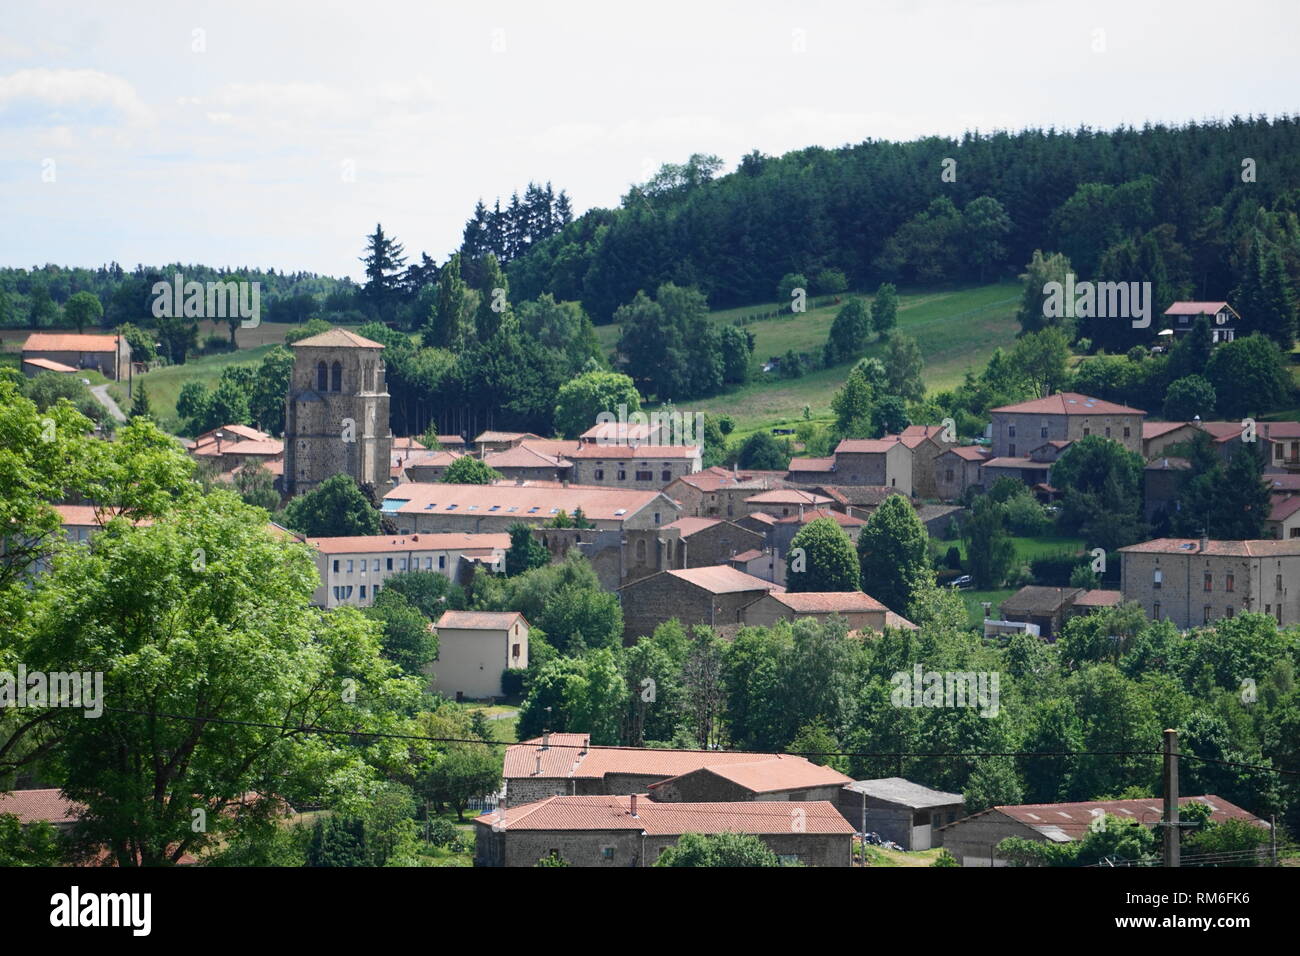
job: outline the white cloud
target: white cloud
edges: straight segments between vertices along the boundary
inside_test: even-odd
[[[69,113],[79,115],[88,111],[93,114],[107,109],[134,124],[152,123],[153,113],[138,96],[133,86],[122,77],[88,69],[59,69],[37,68],[21,70],[0,78],[0,113],[28,109],[38,125],[63,125]]]

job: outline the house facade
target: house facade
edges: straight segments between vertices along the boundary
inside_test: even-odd
[[[1161,538],[1118,549],[1122,555],[1121,590],[1125,601],[1138,602],[1152,620],[1169,620],[1181,629],[1198,627],[1245,612],[1267,614],[1283,626],[1300,623],[1300,539],[1225,541]]]
[[[1113,439],[1135,453],[1142,452],[1142,423],[1146,412],[1076,393],[1064,392],[991,410],[992,456],[996,458],[1027,457],[1032,450],[1050,441],[1073,441],[1093,435]]]
[[[53,371],[94,369],[112,380],[123,380],[128,373],[131,353],[130,347],[125,337],[119,335],[33,332],[26,340],[22,348],[23,371],[30,377],[42,371]]]
[[[398,535],[351,536],[307,539],[306,543],[313,549],[320,582],[313,596],[313,604],[326,608],[342,606],[370,607],[389,577],[410,571],[424,571],[440,574],[455,582],[465,581],[474,565],[481,565],[495,572],[504,571],[505,552],[510,548],[509,535],[503,532],[474,534],[448,532]]]
[[[527,668],[529,659],[529,624],[520,612],[449,611],[443,613],[433,626],[438,638],[438,654],[425,670],[431,677],[431,689],[454,699],[484,699],[504,696],[502,681],[503,672],[508,669]]]

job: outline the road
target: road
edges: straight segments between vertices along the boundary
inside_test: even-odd
[[[109,394],[107,385],[101,385],[97,386],[93,386],[89,389],[93,395],[107,410],[114,419],[120,422],[125,422],[127,419],[115,401]]]

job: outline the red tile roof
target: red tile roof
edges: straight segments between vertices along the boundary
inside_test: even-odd
[[[672,504],[659,492],[570,485],[565,487],[553,482],[520,484],[502,482],[490,485],[407,482],[385,493],[385,501],[391,506],[393,502],[405,502],[389,513],[404,514],[467,514],[479,516],[494,515],[524,519],[549,519],[562,510],[572,515],[579,507],[590,520],[620,520],[635,514],[658,500],[663,507],[665,519],[673,516]]]
[[[778,504],[819,506],[829,504],[834,500],[829,497],[793,488],[783,488],[763,492],[759,494],[744,499],[746,504]]]
[[[647,789],[653,791],[692,773],[709,773],[736,784],[754,793],[769,793],[829,786],[841,786],[853,782],[851,778],[829,767],[819,765],[802,756],[792,755],[775,755],[775,760],[770,757],[751,762],[740,762],[706,766],[684,774],[648,785]]]
[[[1074,599],[1074,607],[1111,607],[1120,605],[1124,599],[1121,591],[1105,589],[1093,589],[1084,592]]]
[[[742,572],[728,565],[716,565],[694,568],[673,570],[662,572],[714,594],[735,593],[759,590],[784,590],[779,585]]]
[[[861,527],[867,524],[866,520],[840,512],[822,508],[808,508],[801,513],[778,519],[776,523],[787,524],[806,524],[818,519],[829,518],[842,527]]]
[[[686,538],[721,523],[723,519],[692,516],[684,516],[664,526],[667,529],[678,529],[682,538]]]
[[[789,465],[789,472],[830,472],[834,470],[835,462],[835,457],[826,457],[822,458],[791,458]]]
[[[999,468],[1019,468],[1026,469],[1049,470],[1053,464],[1048,462],[1037,462],[1027,458],[1013,457],[999,457],[985,460],[982,464],[986,467]]]
[[[631,816],[632,796],[554,796],[541,801],[483,815],[474,820],[476,824],[499,827],[505,831],[604,830],[640,830],[652,836],[673,836],[688,833],[710,834],[728,832],[755,834],[783,834],[793,832],[850,836],[855,830],[829,801],[746,801],[722,803],[657,803],[643,796],[637,802],[637,816]]]
[[[701,446],[693,445],[685,446],[663,445],[602,445],[590,443],[585,443],[566,453],[568,457],[584,460],[614,460],[655,459],[671,460],[692,459],[699,457],[701,453]]]
[[[859,591],[839,592],[785,592],[770,595],[773,599],[797,612],[808,613],[881,612],[888,610],[885,606],[869,595]]]
[[[0,815],[15,815],[22,824],[45,821],[55,825],[77,822],[85,811],[83,806],[68,799],[57,789],[40,789],[36,790],[19,790],[0,794]]]
[[[988,457],[988,451],[985,447],[976,445],[968,445],[964,446],[957,446],[949,448],[945,454],[954,454],[963,459],[969,461],[985,461]]]
[[[1109,402],[1078,393],[1063,392],[1046,397],[991,409],[992,412],[1043,414],[1086,415],[1146,415],[1145,411]]]
[[[1228,306],[1228,301],[1180,301],[1174,303],[1165,311],[1164,315],[1197,315],[1204,314],[1211,315]]]
[[[497,631],[509,629],[517,619],[525,620],[520,612],[514,611],[498,612],[449,610],[444,612],[435,624],[436,628]]]
[[[76,368],[53,360],[42,358],[29,358],[23,360],[23,364],[30,365],[49,371],[61,373],[74,373],[80,370]]]
[[[960,826],[966,821],[985,814],[999,812],[1031,827],[1060,842],[1077,839],[1086,833],[1094,818],[1096,809],[1120,818],[1128,818],[1149,827],[1154,826],[1162,819],[1163,807],[1161,798],[1027,805],[998,806],[947,825],[944,829]],[[1258,825],[1266,825],[1262,820],[1216,795],[1180,797],[1179,807],[1192,803],[1202,803],[1211,807],[1210,819],[1216,823],[1228,819],[1238,819]]]
[[[448,551],[508,549],[511,545],[508,533],[427,532],[398,536],[388,535],[328,537],[307,539],[307,543],[323,554],[372,553],[403,553],[415,551]]]
[[[572,464],[565,459],[550,455],[522,444],[497,452],[488,452],[482,460],[490,467],[498,469],[507,468],[568,468]]]
[[[1169,538],[1160,538],[1118,549],[1121,553],[1204,554],[1223,556],[1256,557],[1268,557],[1300,554],[1300,539],[1279,540],[1269,539],[1208,541],[1203,553],[1199,539]]]
[[[839,442],[834,451],[836,455],[847,453],[854,454],[874,454],[887,452],[900,442],[898,436],[888,436],[881,439],[844,439]]]
[[[22,351],[88,352],[115,352],[118,347],[118,335],[109,335],[66,333],[41,333],[37,332],[29,335],[23,346]]]
[[[386,348],[383,344],[368,339],[348,330],[339,328],[333,328],[322,333],[290,343],[292,348],[307,347],[350,347],[380,349]]]
[[[1142,424],[1142,439],[1147,440],[1159,437],[1181,428],[1187,427],[1191,424],[1187,422],[1162,422],[1144,421]]]
[[[1283,496],[1275,495],[1271,496],[1271,509],[1268,520],[1273,521],[1283,521],[1300,510],[1300,495],[1291,494]]]
[[[572,733],[551,733],[548,746],[543,746],[543,738],[537,737],[506,748],[503,775],[506,779],[522,777],[601,779],[608,774],[628,774],[669,778],[703,767],[729,763],[751,762],[761,759],[776,759],[776,755],[751,752],[664,749],[602,746],[590,746],[590,734]],[[541,773],[537,772],[539,756],[541,760]]]

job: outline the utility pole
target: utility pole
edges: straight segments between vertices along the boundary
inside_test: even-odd
[[[1176,729],[1166,729],[1164,733],[1164,767],[1163,774],[1164,796],[1164,866],[1176,868],[1180,866],[1179,821],[1178,746]]]

